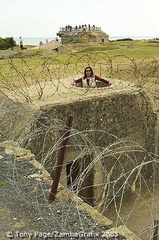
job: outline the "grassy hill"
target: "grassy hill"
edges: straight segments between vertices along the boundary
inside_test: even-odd
[[[159,57],[159,40],[155,40],[143,40],[123,41],[125,40],[117,41],[112,41],[98,44],[96,43],[85,44],[77,43],[73,43],[65,44],[64,47],[70,49],[71,53],[60,54],[58,53],[45,54],[44,50],[36,49],[26,49],[8,57],[1,58],[0,65],[0,71],[1,75],[0,79],[0,83],[9,84],[18,81],[18,82],[23,80],[35,83],[34,78],[38,79],[38,81],[42,81],[50,76],[54,76],[60,78],[68,76],[72,72],[78,72],[78,69],[83,69],[86,65],[97,66],[105,69],[101,72],[107,77],[113,77],[128,80],[133,77],[138,78],[141,76],[142,78],[153,77],[158,77],[159,75],[158,65]],[[66,69],[68,70],[66,74]]]

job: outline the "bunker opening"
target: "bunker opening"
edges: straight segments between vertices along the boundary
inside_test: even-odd
[[[89,153],[88,155],[86,155],[82,158],[78,158],[77,160],[69,162],[66,165],[67,183],[67,187],[74,192],[86,202],[91,205],[93,206],[94,198],[93,184],[94,182],[94,167],[90,166],[92,161],[92,157]]]

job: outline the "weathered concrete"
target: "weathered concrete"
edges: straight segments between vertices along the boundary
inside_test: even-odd
[[[64,98],[54,104],[43,105],[40,110],[27,112],[23,108],[19,115],[15,114],[18,110],[9,104],[12,109],[14,114],[9,110],[2,122],[3,131],[7,136],[24,139],[23,144],[33,152],[38,160],[43,163],[52,176],[56,162],[58,151],[60,147],[60,139],[65,124],[66,116],[73,115],[73,128],[71,131],[71,136],[67,153],[65,160],[61,179],[61,183],[66,187],[68,186],[68,176],[69,168],[74,168],[77,164],[76,172],[71,177],[77,182],[74,188],[78,190],[78,194],[88,202],[99,207],[101,212],[105,200],[111,201],[112,197],[125,182],[129,172],[136,167],[135,171],[131,173],[129,179],[126,183],[124,193],[126,192],[125,196],[128,196],[137,189],[141,173],[148,185],[153,178],[154,169],[151,164],[143,166],[144,162],[148,160],[147,152],[158,154],[158,134],[156,131],[156,116],[152,108],[150,99],[141,89],[133,88],[125,88],[125,90],[107,91],[102,90],[100,95],[92,90],[91,94],[87,96],[87,92],[83,92],[83,97],[80,95],[66,101]],[[8,116],[11,116],[10,124],[6,124],[8,120]],[[108,186],[108,182],[115,183],[115,185]],[[63,124],[59,125],[59,119],[63,120]],[[113,186],[114,193],[110,190]],[[121,196],[122,191],[117,195]],[[77,181],[82,178],[82,182]],[[14,128],[17,123],[17,129]],[[124,172],[125,176],[121,177]]]
[[[144,92],[139,90],[140,91],[125,91],[104,96],[100,97],[93,97],[87,100],[82,100],[75,101],[71,103],[65,104],[48,105],[41,107],[41,116],[48,116],[57,118],[65,120],[68,115],[73,115],[73,128],[83,131],[89,129],[102,130],[112,134],[120,139],[125,139],[130,140],[136,142],[142,146],[148,151],[153,152],[154,150],[154,131],[156,120],[156,118],[150,103],[150,99],[146,95]],[[95,134],[93,139],[96,143],[96,145],[105,146],[105,142],[102,141],[102,137],[100,132],[99,137]],[[114,137],[109,136],[107,140],[107,145],[111,144],[114,140]]]
[[[56,144],[62,133],[62,129],[55,129],[49,132],[49,128],[53,128],[55,124],[55,118],[65,120],[68,115],[73,115],[73,128],[79,131],[78,133],[73,130],[71,131],[72,135],[70,141],[71,147],[68,148],[62,175],[61,182],[66,188],[67,184],[67,175],[66,171],[67,163],[71,162],[78,165],[78,169],[76,174],[80,179],[83,172],[87,176],[83,181],[79,187],[79,195],[91,204],[99,206],[99,210],[101,210],[105,200],[110,201],[115,193],[120,196],[123,193],[118,191],[128,176],[128,172],[137,167],[130,177],[126,184],[124,192],[126,192],[125,196],[129,196],[131,192],[138,188],[139,175],[142,173],[143,177],[149,182],[153,175],[153,168],[150,164],[142,168],[143,163],[147,161],[147,152],[154,152],[156,137],[155,133],[156,121],[156,116],[152,109],[150,100],[142,89],[132,89],[120,91],[100,96],[92,96],[87,99],[81,99],[77,101],[59,104],[48,105],[41,107],[40,111],[38,115],[38,119],[35,123],[32,131],[40,129],[41,134],[35,135],[27,145],[35,154],[38,160],[45,163],[47,170],[52,174],[56,162],[58,149],[60,145]],[[108,194],[108,179],[110,182],[117,181],[114,186],[114,193],[110,188]],[[125,176],[120,178],[124,170]],[[107,179],[104,177],[107,171]],[[91,140],[94,145],[91,145]],[[42,124],[44,128],[42,131]],[[84,192],[83,188],[86,188]],[[89,178],[92,182],[90,183]]]

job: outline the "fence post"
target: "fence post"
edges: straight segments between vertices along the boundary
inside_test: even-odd
[[[70,131],[71,126],[72,128],[72,123],[73,117],[71,116],[67,116],[66,125],[62,139],[61,147],[58,154],[57,166],[56,166],[53,177],[53,182],[51,190],[49,197],[49,201],[54,201],[56,196],[58,185],[59,182],[62,169],[63,162],[65,157],[66,147],[67,144],[69,139]]]

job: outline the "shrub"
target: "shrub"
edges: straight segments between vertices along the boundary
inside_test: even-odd
[[[0,50],[4,50],[10,48],[10,37],[5,38],[1,38],[0,36]],[[17,46],[16,45],[16,42],[13,38],[13,47]]]
[[[0,38],[0,48],[1,50],[5,50],[6,48],[6,43],[4,39]]]
[[[78,51],[80,53],[92,52],[97,51],[105,51],[109,49],[109,47],[105,46],[90,46],[92,47],[88,47]]]
[[[129,38],[126,38],[122,39],[118,39],[115,41],[133,41],[133,39]]]

